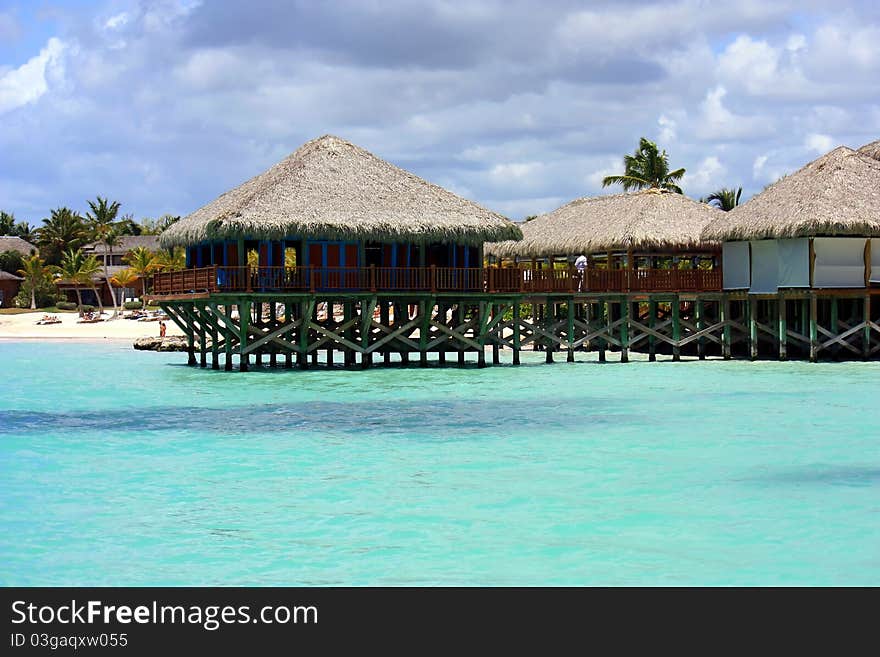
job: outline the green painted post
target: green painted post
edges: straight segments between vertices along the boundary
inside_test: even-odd
[[[815,292],[810,292],[810,349],[810,362],[816,362],[818,358],[819,345],[818,342],[818,304]]]
[[[428,337],[430,326],[430,315],[431,309],[428,308],[426,300],[420,300],[418,305],[419,309],[419,314],[421,321],[419,325],[419,367],[427,367],[428,363],[427,352]]]
[[[232,371],[233,367],[232,340],[232,335],[234,334],[234,330],[224,321],[224,348],[225,356],[224,371]],[[232,307],[228,305],[224,305],[224,313],[225,317],[231,317]]]
[[[601,326],[607,320],[605,319],[606,305],[604,299],[597,300],[597,324]],[[607,341],[602,337],[598,337],[599,355],[599,363],[606,363],[606,351]]]
[[[219,370],[219,354],[218,343],[219,339],[216,321],[216,316],[214,316],[212,311],[212,315],[214,320],[211,324],[211,342],[212,362],[211,366],[213,370]]]
[[[863,345],[862,349],[863,353],[863,359],[867,361],[870,357],[871,341],[871,328],[870,324],[871,318],[871,299],[870,295],[865,295],[863,303],[863,320],[865,324],[863,331]]]
[[[831,332],[833,336],[837,336],[839,331],[838,300],[836,296],[832,296],[830,302],[830,314]],[[834,343],[831,347],[832,356],[836,359],[839,354],[839,345]]]
[[[480,347],[477,354],[478,368],[486,368],[485,351],[485,346],[487,318],[486,302],[480,301],[478,305],[478,315],[477,319],[478,330],[475,336]]]
[[[695,301],[695,324],[698,332],[704,328],[704,303],[701,297]],[[697,345],[698,357],[701,361],[705,359],[705,341],[703,337],[699,337],[697,340]]]
[[[787,360],[787,315],[786,300],[782,293],[780,293],[777,300],[778,318],[778,338],[779,360],[783,361]]]
[[[722,355],[725,360],[729,360],[731,357],[731,328],[729,324],[730,319],[730,301],[727,295],[725,294],[721,303],[721,319],[724,324],[722,330]]]
[[[514,302],[513,309],[513,357],[512,361],[514,365],[520,365],[521,332],[520,318],[521,310],[521,299],[517,298]]]
[[[239,342],[239,371],[244,372],[248,371],[249,367],[249,356],[245,351],[248,344],[248,329],[251,313],[251,302],[246,300],[239,301],[239,321],[240,325]]]
[[[382,301],[380,307],[380,321],[384,327],[390,327],[390,318],[389,305],[387,301]],[[382,348],[383,363],[388,366],[391,362],[391,345],[387,343]],[[399,317],[398,311],[400,307],[395,302],[394,307],[395,326],[397,324]]]
[[[567,362],[574,362],[574,349],[573,345],[574,341],[574,297],[573,295],[568,298],[567,303],[568,316],[567,335],[568,349],[567,358]]]
[[[276,302],[270,299],[269,303],[270,325],[269,330],[272,331],[276,329],[277,321]],[[271,343],[268,347],[270,351],[270,367],[277,367],[277,349],[275,345]]]
[[[285,323],[289,325],[293,320],[293,310],[291,301],[287,301],[285,304]],[[292,351],[288,348],[285,353],[285,369],[292,369]],[[288,342],[293,337],[292,333],[288,333],[287,338]]]
[[[757,323],[758,303],[756,297],[750,296],[748,301],[749,307],[749,316],[748,320],[749,326],[749,356],[751,360],[756,360],[758,355],[758,342]]]
[[[621,310],[621,318],[622,322],[620,326],[620,333],[621,349],[620,362],[625,363],[629,361],[628,355],[629,343],[629,320],[631,311],[628,297],[621,297],[619,301]]]
[[[680,361],[680,346],[681,334],[680,311],[680,299],[678,295],[674,295],[672,303],[672,315],[673,351],[673,361]]]
[[[548,302],[545,306],[545,310],[543,326],[545,331],[549,334],[552,326],[555,322],[558,311],[558,304],[552,302],[548,297]],[[545,361],[548,365],[553,363],[553,354],[554,344],[550,338],[546,338],[545,357]]]

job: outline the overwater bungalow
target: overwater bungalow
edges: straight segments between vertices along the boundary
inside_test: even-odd
[[[776,350],[783,359],[793,347],[815,359],[822,349],[838,355],[843,349],[865,358],[877,352],[877,304],[872,304],[880,290],[880,161],[870,157],[880,149],[879,141],[855,151],[842,145],[780,180],[704,229],[703,238],[722,242],[724,291],[745,295],[748,305],[745,312],[752,358],[761,351]]]
[[[683,195],[659,189],[648,189],[636,192],[577,199],[551,212],[539,216],[522,224],[523,239],[487,245],[487,255],[502,265],[525,266],[534,270],[526,277],[531,291],[555,291],[574,290],[599,292],[720,291],[721,283],[718,243],[702,239],[703,228],[723,213],[713,207],[693,200]],[[582,279],[573,263],[580,254],[587,257],[587,265]]]
[[[198,343],[205,366],[206,340],[212,339],[212,366],[218,367],[218,349],[225,350],[227,370],[235,351],[244,370],[252,354],[259,365],[265,353],[273,364],[280,355],[290,367],[294,355],[302,368],[317,362],[318,349],[326,350],[326,362],[333,363],[334,351],[341,351],[346,365],[360,357],[362,366],[369,366],[376,352],[388,363],[393,352],[405,361],[416,351],[423,365],[432,351],[443,361],[447,351],[456,351],[461,363],[467,351],[477,352],[480,365],[493,305],[486,306],[483,243],[521,238],[520,229],[504,217],[411,174],[338,137],[325,136],[306,143],[281,162],[177,222],[161,235],[162,247],[184,246],[187,254],[187,270],[153,276],[153,295],[184,330],[190,341],[190,362],[195,364],[194,343]]]

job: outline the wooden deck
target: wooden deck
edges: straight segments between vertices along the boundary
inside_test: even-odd
[[[306,292],[311,294],[330,292],[364,292],[379,293],[396,292],[520,294],[596,292],[601,293],[711,292],[721,290],[721,271],[698,269],[586,269],[582,277],[575,269],[475,268],[422,267],[406,268],[363,267],[359,268],[283,267],[240,267],[210,266],[201,268],[155,274],[153,278],[153,295],[165,299],[178,295],[190,295],[203,293]]]

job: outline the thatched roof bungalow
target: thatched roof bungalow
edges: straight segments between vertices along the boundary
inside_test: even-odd
[[[725,289],[747,289],[754,294],[772,294],[783,288],[864,288],[872,282],[880,282],[880,226],[880,162],[846,147],[838,147],[773,184],[741,206],[706,227],[703,239],[723,241],[723,276]]]
[[[308,142],[273,167],[223,195],[168,228],[160,237],[162,247],[186,246],[191,267],[212,264],[245,265],[245,250],[257,250],[261,266],[284,266],[290,248],[296,252],[296,265],[331,267],[401,267],[433,265],[459,267],[480,267],[483,242],[521,238],[520,228],[502,216],[409,173],[338,137],[327,135]]]

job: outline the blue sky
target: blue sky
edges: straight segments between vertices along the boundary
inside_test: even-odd
[[[513,218],[548,211],[576,197],[603,193],[601,178],[622,168],[621,155],[634,149],[640,135],[655,139],[669,152],[672,167],[687,167],[684,191],[695,198],[721,186],[744,186],[746,197],[840,143],[854,147],[880,138],[880,4],[871,0],[828,2],[670,0],[666,2],[529,2],[492,0],[404,2],[377,0],[355,2],[143,0],[43,1],[0,0],[0,208],[36,225],[57,205],[85,210],[86,199],[109,195],[137,218],[188,213],[269,166],[311,138],[330,132],[344,137],[413,172]]]

